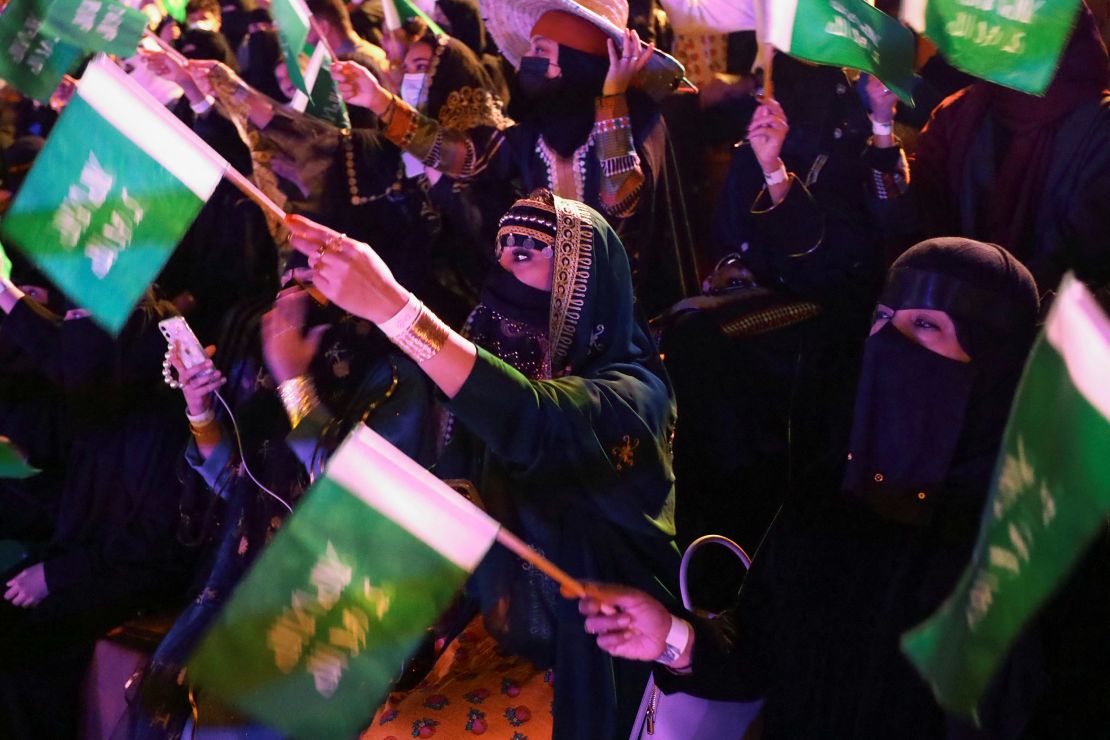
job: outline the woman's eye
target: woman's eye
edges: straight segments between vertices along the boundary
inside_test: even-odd
[[[874,317],[874,321],[888,320],[892,318],[892,313],[888,311],[882,310],[876,310]]]
[[[531,255],[527,251],[521,250],[517,250],[512,253],[512,258],[514,262],[523,262],[531,260]]]
[[[935,330],[939,328],[936,325],[923,318],[919,318],[915,319],[914,324],[915,327],[926,330]]]

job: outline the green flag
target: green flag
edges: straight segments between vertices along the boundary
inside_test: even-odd
[[[11,280],[12,267],[12,263],[7,253],[2,244],[0,244],[0,278],[7,280]]]
[[[92,61],[0,226],[3,239],[16,246],[78,305],[90,311],[94,319],[113,335],[123,326],[133,307],[160,270],[220,180],[227,163],[106,57]]]
[[[43,31],[66,43],[91,52],[102,52],[126,57],[134,54],[147,23],[147,17],[144,13],[125,6],[115,0],[53,0],[49,5],[43,20]]]
[[[21,479],[33,476],[41,471],[30,465],[23,454],[11,442],[7,437],[0,436],[0,479]]]
[[[1036,95],[1043,94],[1052,79],[1077,18],[1081,0],[903,0],[901,14],[909,25],[932,40],[949,63],[973,75],[1013,89]]]
[[[912,104],[913,68],[915,49],[913,34],[896,20],[861,0],[757,0],[761,42],[768,43],[781,51],[808,61],[863,70],[876,76],[903,101]]]
[[[430,31],[438,36],[446,33],[423,11],[407,0],[383,0],[382,4],[384,29],[388,32],[400,29],[405,21],[415,17],[422,19]]]
[[[164,7],[167,14],[179,23],[184,24],[187,19],[186,14],[187,0],[163,0]]]
[[[350,128],[349,116],[330,71],[332,61],[322,41],[312,45],[307,42],[312,25],[312,16],[304,0],[272,0],[271,13],[277,27],[277,34],[291,82],[297,90],[291,103],[294,109],[330,122],[340,128]]]
[[[37,11],[33,0],[11,0],[0,15],[0,78],[24,94],[46,104],[64,76],[77,62],[81,52],[78,48],[61,42],[43,31],[43,14]]]
[[[1105,522],[1110,500],[1110,321],[1084,286],[1069,275],[1063,281],[1045,328],[1030,357],[1009,420],[993,487],[984,511],[979,537],[970,565],[947,600],[932,617],[903,636],[903,649],[928,682],[941,705],[949,711],[974,718],[979,699],[1020,631],[1063,581]]]
[[[324,473],[236,589],[189,662],[187,670],[204,691],[282,732],[301,738],[349,738],[367,723],[405,662],[495,540],[500,525],[364,425],[359,425],[334,455]]]

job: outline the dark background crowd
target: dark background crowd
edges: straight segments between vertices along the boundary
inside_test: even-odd
[[[1039,98],[985,82],[956,69],[919,37],[913,108],[868,75],[777,55],[766,70],[752,31],[717,35],[673,26],[666,10],[683,0],[584,3],[631,34],[622,43],[561,17],[522,31],[524,48],[499,49],[513,23],[476,0],[422,2],[442,36],[417,17],[389,30],[379,1],[308,0],[320,34],[344,63],[335,70],[353,125],[344,129],[291,109],[292,88],[266,2],[190,0],[184,24],[147,7],[153,31],[191,62],[181,63],[154,48],[120,63],[204,140],[286,209],[373,248],[397,280],[462,337],[504,361],[531,384],[641,372],[656,395],[600,396],[594,415],[544,437],[551,418],[494,429],[466,389],[449,404],[362,312],[310,292],[314,261],[294,249],[297,240],[228,182],[221,182],[120,334],[111,338],[18,252],[0,300],[0,429],[42,474],[0,484],[5,600],[0,603],[0,738],[75,737],[89,693],[81,693],[95,641],[121,628],[155,655],[136,677],[116,737],[177,737],[188,715],[189,685],[178,675],[196,640],[237,582],[350,429],[364,422],[442,478],[469,480],[492,513],[527,533],[574,575],[637,587],[664,601],[677,574],[674,550],[709,532],[728,536],[769,565],[746,590],[765,612],[785,579],[806,583],[786,599],[784,626],[840,643],[845,663],[875,661],[878,626],[825,631],[803,616],[815,601],[836,605],[830,624],[854,609],[888,617],[890,629],[911,627],[946,595],[970,550],[1008,408],[1034,329],[1069,271],[1110,307],[1110,108],[1106,2],[1085,2],[1049,90]],[[789,658],[759,656],[764,684],[717,667],[710,682],[734,681],[767,698],[767,735],[789,737],[1106,736],[1104,660],[1109,653],[1106,543],[1101,537],[1048,615],[1037,649],[1019,645],[1008,671],[1037,678],[995,688],[996,724],[982,731],[914,713],[938,710],[874,688],[921,681],[904,670],[841,677],[869,700],[802,690],[780,662],[816,660],[775,632]],[[524,237],[556,248],[557,232],[544,214],[565,198],[593,208],[594,267],[584,262],[566,337],[553,317],[559,278],[528,282]],[[11,204],[66,101],[65,84],[48,105],[0,88],[0,209]],[[653,455],[651,478],[589,488],[595,510],[614,524],[572,541],[598,557],[573,555],[568,523],[549,511],[568,496],[562,470],[591,477],[589,440],[595,432],[617,472]],[[622,680],[638,702],[644,679],[616,662],[612,719],[575,719],[590,696],[555,691],[555,737],[617,737],[631,721]],[[597,664],[600,651],[585,637],[550,654],[510,626],[497,634],[500,646],[558,674]],[[689,577],[704,607],[730,607],[744,575],[727,560],[698,560]],[[478,588],[503,589],[554,615],[540,628],[570,644],[555,588],[486,572]],[[184,315],[203,346],[215,346],[203,379],[170,356],[156,322]],[[691,85],[662,96],[628,83],[658,55],[638,53],[633,37],[679,58]],[[921,307],[947,313],[949,325],[905,328],[916,346],[969,365],[975,376],[897,346],[883,322]],[[414,686],[475,612],[459,605],[405,672]],[[942,275],[972,303],[921,305],[906,271]],[[854,491],[853,502],[897,530],[811,504],[821,489]],[[634,414],[645,436],[605,438],[603,418]],[[294,414],[283,389],[304,376],[314,384],[310,403]],[[892,726],[850,701],[901,711],[910,725]],[[839,678],[815,663],[791,669],[825,686]],[[562,456],[524,443],[528,434],[575,448]],[[530,508],[502,503],[516,484],[533,493]],[[553,192],[525,208],[517,203],[540,188]],[[630,285],[636,306],[612,298]],[[947,332],[948,349],[921,332]],[[767,73],[773,74],[774,99],[762,95]],[[166,387],[160,367],[186,391]],[[863,449],[885,466],[867,469]],[[875,4],[897,16],[897,1]],[[942,549],[949,560],[921,560]]]

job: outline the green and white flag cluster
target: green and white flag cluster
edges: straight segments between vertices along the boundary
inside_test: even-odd
[[[289,735],[305,738],[349,738],[368,722],[408,657],[492,545],[500,525],[364,425],[359,425],[333,456],[327,468],[237,588],[188,663],[191,678],[222,701]]]
[[[90,64],[0,226],[3,240],[18,247],[78,305],[90,311],[94,319],[112,334],[118,333],[139,298],[158,273],[220,180],[228,164],[190,130],[108,59],[100,56]]]
[[[64,75],[75,66],[82,52],[78,47],[61,42],[44,28],[45,13],[39,10],[34,0],[10,0],[0,16],[0,78],[27,96],[44,103],[48,102]]]
[[[984,511],[979,537],[970,565],[947,600],[932,617],[903,636],[902,648],[928,682],[942,707],[974,719],[979,700],[1018,634],[1062,583],[1105,523],[1110,503],[1110,320],[1084,286],[1070,275],[1064,279],[1042,335],[1034,347],[1012,409],[992,490]]]
[[[134,54],[149,19],[144,13],[126,6],[116,0],[54,0],[48,4],[43,23],[43,30],[61,41],[89,52],[103,52],[126,57]]]
[[[434,22],[429,15],[408,0],[382,0],[384,30],[391,32],[401,29],[403,23],[413,17],[417,17],[423,20],[429,30],[436,35],[445,35],[443,29]]]
[[[912,33],[895,19],[876,9],[863,0],[756,0],[759,41],[795,57],[817,63],[847,67],[865,71],[877,77],[903,101],[912,102],[913,70],[915,43]]]
[[[1082,0],[903,0],[901,14],[909,25],[932,40],[949,63],[978,77],[1034,95],[1043,94],[1053,78],[1062,52],[1074,27]]]
[[[327,51],[324,42],[318,41],[314,46],[307,43],[312,24],[312,15],[304,0],[272,0],[271,9],[290,80],[296,89],[291,105],[295,109],[331,123],[340,128],[350,128],[350,122],[346,107],[340,96],[330,70],[333,61]]]

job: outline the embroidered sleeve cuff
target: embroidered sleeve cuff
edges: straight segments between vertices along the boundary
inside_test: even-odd
[[[211,490],[222,497],[226,497],[226,485],[228,471],[233,451],[231,437],[226,431],[221,436],[220,441],[206,459],[202,458],[194,440],[190,439],[185,453],[186,461],[202,478]]]

